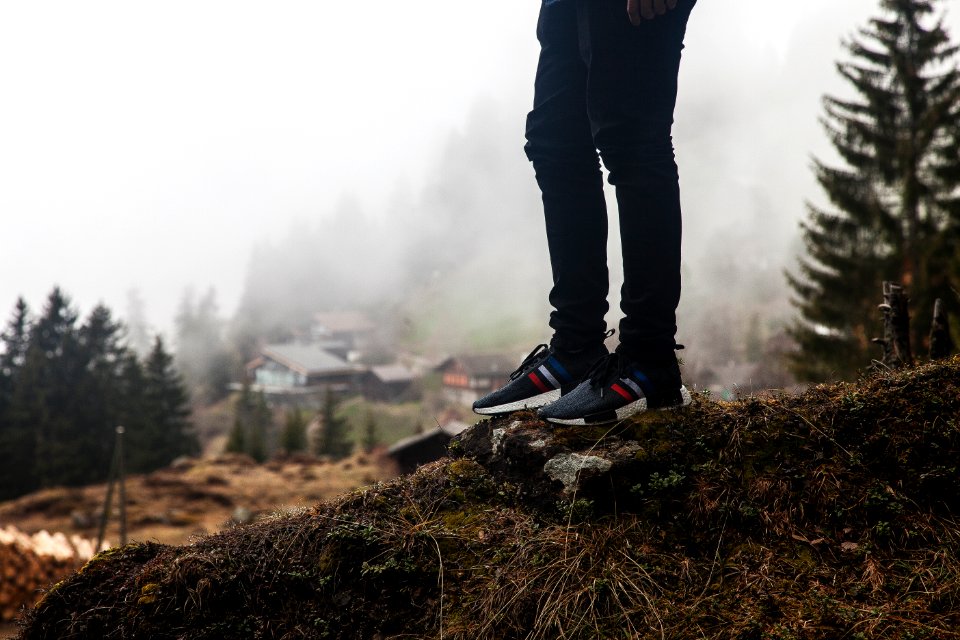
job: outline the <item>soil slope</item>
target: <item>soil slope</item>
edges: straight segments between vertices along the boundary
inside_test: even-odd
[[[700,399],[683,412],[652,414],[610,429],[549,429],[529,413],[479,423],[452,447],[457,458],[428,465],[418,473],[311,508],[225,531],[181,547],[142,542],[100,554],[73,576],[54,587],[28,616],[20,638],[525,638],[737,638],[741,639],[888,638],[960,638],[960,490],[960,358],[906,372],[881,375],[853,384],[815,387],[798,397],[775,397],[720,404]],[[585,481],[552,475],[536,454],[571,460],[613,457],[610,468],[597,462]]]

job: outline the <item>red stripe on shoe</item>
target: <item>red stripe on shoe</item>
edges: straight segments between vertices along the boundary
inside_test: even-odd
[[[611,389],[629,401],[633,401],[635,398],[625,389],[618,384],[614,383],[611,387]]]
[[[533,383],[541,392],[546,393],[552,390],[546,385],[536,376],[534,372],[531,372],[528,376]]]

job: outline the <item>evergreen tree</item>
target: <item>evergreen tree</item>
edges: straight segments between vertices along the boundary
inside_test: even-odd
[[[122,379],[125,360],[129,353],[121,341],[122,329],[107,307],[98,304],[77,331],[75,360],[78,373],[70,385],[61,391],[69,398],[69,431],[60,435],[64,444],[72,448],[73,464],[61,463],[57,470],[57,484],[79,485],[107,476],[109,470],[116,426],[124,424],[126,404]]]
[[[252,393],[249,383],[245,383],[236,401],[234,425],[229,435],[226,450],[235,453],[243,453],[249,455],[259,462],[263,462],[268,457],[267,438],[272,422],[272,416],[264,395],[262,391],[256,394]]]
[[[89,468],[85,462],[78,459],[75,449],[78,432],[74,414],[77,399],[76,386],[84,373],[77,325],[78,316],[68,297],[56,286],[48,297],[42,314],[31,327],[28,347],[14,393],[14,407],[33,431],[35,439],[34,466],[37,481],[41,487],[75,482],[78,477],[76,467]],[[109,469],[103,469],[104,476]]]
[[[13,315],[4,331],[0,335],[0,430],[3,430],[5,410],[9,404],[12,394],[15,381],[23,364],[29,342],[29,309],[23,298],[19,298],[14,308]]]
[[[225,449],[228,453],[245,453],[247,449],[247,442],[245,425],[239,414],[235,414],[233,425],[229,434]]]
[[[140,427],[137,431],[130,430],[131,470],[146,472],[165,466],[178,457],[184,455],[198,455],[199,444],[189,419],[190,414],[189,397],[182,379],[174,366],[173,358],[166,350],[161,337],[157,335],[151,350],[142,367],[142,397],[140,401],[142,418]],[[136,379],[136,372],[131,363],[127,382],[131,388]],[[137,394],[131,389],[131,395],[135,398]]]
[[[146,358],[153,347],[150,336],[150,329],[147,321],[144,301],[138,289],[132,287],[127,293],[126,311],[124,322],[127,329],[127,345],[141,358]]]
[[[296,407],[286,413],[284,429],[281,436],[281,448],[288,453],[307,451],[307,421],[302,410]]]
[[[322,430],[318,441],[317,454],[328,456],[334,459],[342,459],[351,453],[353,444],[348,437],[348,422],[337,415],[338,405],[337,399],[332,391],[327,389],[324,398],[322,413]]]
[[[5,331],[0,336],[2,343],[2,352],[0,352],[0,380],[4,386],[4,390],[9,389],[23,363],[29,342],[29,309],[25,300],[21,297],[16,302],[12,316]]]
[[[19,298],[7,327],[0,337],[2,348],[0,355],[0,449],[4,454],[5,462],[0,467],[0,500],[11,498],[35,489],[34,464],[34,437],[22,413],[14,403],[14,395],[21,369],[24,363],[29,342],[29,310],[25,301]]]
[[[373,412],[367,411],[364,427],[363,447],[365,452],[371,453],[379,443],[379,440],[377,430],[377,425],[372,413]]]
[[[219,315],[215,289],[211,288],[199,301],[195,300],[192,290],[187,290],[184,294],[175,320],[176,330],[177,362],[188,385],[202,401],[212,402],[224,397],[233,375],[233,358],[223,338],[223,322]]]
[[[187,418],[189,412],[187,395],[159,338],[143,366],[124,342],[123,329],[104,305],[97,305],[79,327],[77,313],[59,287],[50,293],[41,316],[31,323],[25,302],[19,301],[3,335],[0,356],[0,446],[5,463],[0,469],[0,498],[14,497],[44,486],[87,484],[105,479],[109,469],[116,426],[125,426],[128,434],[128,464],[131,471],[150,471],[166,464],[178,455],[198,453],[198,445]]]
[[[931,21],[939,0],[882,0],[883,16],[875,19],[845,46],[853,61],[838,63],[838,71],[855,89],[856,97],[849,100],[826,96],[824,126],[846,167],[836,168],[815,160],[815,174],[835,210],[809,207],[809,218],[802,228],[808,256],[800,262],[799,274],[788,276],[801,317],[791,333],[801,348],[791,364],[797,377],[810,380],[853,376],[878,353],[869,340],[879,334],[878,302],[882,280],[904,283],[912,299],[914,348],[919,351],[929,327],[935,297],[945,298],[956,311],[956,300],[949,289],[960,286],[960,263],[956,258],[960,227],[960,77],[955,60],[958,48],[951,43],[941,20]]]
[[[268,455],[267,441],[268,433],[272,423],[272,417],[264,395],[262,391],[255,395],[248,431],[247,453],[255,460],[262,463],[267,459]]]

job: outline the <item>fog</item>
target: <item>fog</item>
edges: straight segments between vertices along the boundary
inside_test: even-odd
[[[466,336],[482,347],[522,340],[545,330],[549,275],[535,183],[522,151],[524,117],[530,105],[537,50],[533,32],[539,3],[493,0],[477,5],[426,0],[410,3],[260,2],[90,2],[4,3],[0,11],[0,209],[2,213],[0,307],[10,309],[20,294],[37,310],[53,284],[60,284],[84,310],[101,300],[123,316],[132,289],[144,300],[140,311],[155,329],[168,333],[183,290],[214,288],[225,316],[305,314],[312,307],[380,304],[413,332],[423,333],[438,348],[451,348]],[[879,10],[877,0],[789,3],[750,0],[734,3],[701,0],[689,23],[675,133],[684,202],[684,287],[679,340],[695,343],[718,331],[718,318],[740,326],[755,312],[775,326],[791,313],[781,271],[793,263],[805,201],[820,198],[809,168],[811,155],[833,158],[817,122],[822,94],[845,92],[833,63],[844,56],[839,43]],[[960,37],[960,11],[947,16],[953,38]]]

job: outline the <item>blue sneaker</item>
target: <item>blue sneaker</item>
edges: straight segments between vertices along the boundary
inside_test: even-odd
[[[473,403],[473,412],[483,415],[492,415],[527,409],[533,409],[547,405],[559,399],[565,393],[575,388],[592,365],[608,353],[604,345],[574,353],[560,352],[544,343],[534,349],[511,375],[508,383]]]
[[[563,397],[539,410],[539,416],[552,423],[567,425],[586,425],[616,422],[646,410],[673,409],[689,405],[692,400],[690,393],[682,384],[678,365],[675,359],[671,362],[654,366],[644,365],[626,360],[621,354],[612,353],[597,363],[588,373],[585,380]]]

